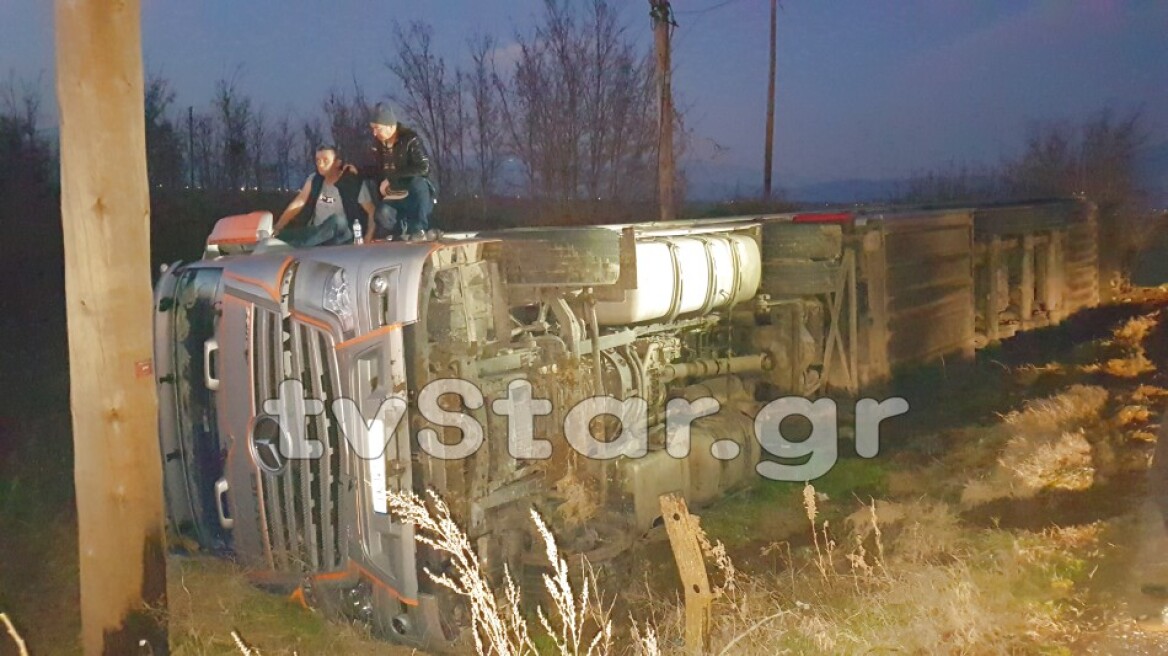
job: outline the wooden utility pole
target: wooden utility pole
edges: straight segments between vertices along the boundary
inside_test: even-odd
[[[140,28],[140,0],[55,0],[55,30],[60,133],[61,187],[79,547],[82,647],[85,655],[167,654],[164,507],[152,358],[152,300],[150,270],[149,198],[146,163],[143,77]]]
[[[770,52],[767,119],[765,143],[764,200],[769,201],[771,197],[772,187],[772,175],[775,101],[776,87],[776,65],[777,17],[777,0],[771,0],[770,29]]]
[[[188,156],[189,178],[189,187],[192,191],[196,188],[195,175],[194,137],[193,106],[188,106]]]
[[[649,0],[655,35],[655,45],[659,83],[659,125],[658,158],[659,216],[662,221],[672,220],[674,216],[674,176],[673,139],[673,124],[674,114],[671,87],[671,29],[676,26],[668,0]]]

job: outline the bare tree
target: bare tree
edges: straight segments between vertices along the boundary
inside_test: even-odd
[[[264,190],[268,167],[267,158],[267,148],[268,131],[265,114],[262,108],[253,112],[247,132],[247,154],[249,162],[251,186],[260,191]]]
[[[1080,151],[1080,162],[1077,185],[1082,192],[1104,205],[1120,205],[1131,204],[1138,201],[1141,192],[1136,188],[1136,160],[1139,150],[1147,143],[1148,137],[1143,126],[1142,114],[1135,112],[1117,120],[1110,111],[1104,111],[1085,122],[1082,128]]]
[[[1150,241],[1157,224],[1147,219],[1144,192],[1137,185],[1137,157],[1149,138],[1143,123],[1142,113],[1134,112],[1118,119],[1109,111],[1103,111],[1083,124],[1080,137],[1078,173],[1076,183],[1077,191],[1097,203],[1099,210],[1099,230],[1101,274],[1120,286],[1129,279],[1140,252]]]
[[[218,143],[213,116],[207,114],[195,113],[193,123],[193,147],[194,165],[197,187],[205,189],[222,187],[221,169],[218,158]]]
[[[463,193],[469,185],[469,169],[467,161],[467,131],[469,117],[465,98],[468,87],[468,75],[460,69],[456,69],[453,95],[455,119],[452,137],[453,141],[452,152],[453,167],[456,172],[456,182],[455,194]]]
[[[1141,114],[1135,111],[1118,120],[1110,110],[1105,110],[1078,125],[1044,125],[1033,128],[1025,150],[1019,158],[1005,167],[1003,176],[1008,189],[1016,197],[1080,195],[1096,203],[1098,210],[1101,273],[1110,284],[1116,284],[1129,275],[1137,253],[1148,237],[1152,223],[1146,221],[1141,205],[1141,193],[1136,184],[1136,161],[1140,149],[1147,141]]]
[[[295,163],[293,170],[300,170],[306,167],[310,168],[314,159],[315,153],[315,149],[324,142],[323,131],[319,118],[314,118],[304,122],[302,126],[303,142],[303,155],[300,161]],[[299,187],[303,178],[294,180],[295,187]],[[303,165],[301,162],[308,163]],[[298,169],[296,167],[302,167]]]
[[[0,111],[10,128],[15,128],[22,138],[29,142],[36,141],[38,128],[42,98],[40,91],[41,77],[34,81],[16,79],[15,72],[10,72],[8,81],[0,90]]]
[[[558,202],[566,213],[572,214],[574,201],[604,199],[620,200],[652,197],[655,154],[656,99],[652,61],[621,24],[616,6],[607,0],[591,0],[583,13],[569,0],[545,0],[543,16],[531,35],[518,37],[519,59],[509,77],[496,77],[500,112],[510,150],[524,164],[530,195]]]
[[[901,200],[916,202],[947,201],[1027,200],[1040,198],[1080,196],[1095,203],[1098,209],[1100,270],[1109,287],[1120,286],[1129,273],[1141,246],[1147,242],[1153,223],[1146,220],[1136,179],[1136,160],[1147,139],[1140,113],[1136,112],[1117,119],[1112,111],[1106,110],[1079,124],[1048,122],[1032,126],[1021,154],[1016,158],[1005,162],[995,170],[964,167],[958,170],[935,172],[918,176],[909,186],[909,192]]]
[[[419,130],[428,142],[438,181],[446,195],[456,196],[472,190],[485,197],[497,190],[504,160],[512,156],[522,165],[526,195],[554,205],[560,215],[588,219],[587,206],[598,200],[650,199],[654,190],[656,114],[655,72],[650,54],[631,37],[616,5],[609,0],[544,0],[541,18],[529,34],[516,36],[517,61],[502,71],[495,64],[496,40],[478,34],[468,41],[472,64],[467,71],[453,70],[432,50],[433,29],[422,22],[395,26],[398,47],[395,59],[386,63],[400,83],[400,92],[394,97],[406,122]]]
[[[413,22],[406,28],[394,23],[395,40],[398,46],[395,60],[387,62],[387,66],[398,79],[402,92],[392,96],[400,107],[406,120],[421,133],[428,144],[432,163],[435,169],[433,176],[447,195],[458,195],[460,189],[457,157],[463,136],[463,124],[458,120],[459,94],[458,83],[448,73],[444,59],[435,55],[432,49],[432,28],[425,23]]]
[[[958,165],[954,163],[943,169],[924,172],[913,175],[894,198],[896,202],[921,204],[928,203],[975,203],[999,200],[1004,193],[1000,171],[986,167],[972,164],[964,164]]]
[[[515,114],[508,117],[520,126],[512,133],[524,136],[512,145],[531,172],[530,179],[534,184],[533,195],[558,202],[564,211],[568,211],[567,204],[579,197],[580,164],[585,118],[583,99],[584,72],[584,38],[568,1],[544,0],[544,14],[531,35],[519,37],[520,55],[509,88]]]
[[[477,35],[468,40],[472,62],[472,67],[467,80],[467,85],[473,116],[468,137],[476,162],[476,183],[478,194],[484,199],[493,193],[502,161],[498,129],[500,111],[495,96],[493,81],[495,73],[495,64],[493,58],[496,42],[491,36]]]
[[[1082,190],[1077,188],[1080,166],[1077,129],[1071,125],[1049,123],[1032,127],[1023,154],[1016,160],[1008,163],[1003,167],[1002,178],[1008,195],[1021,198],[1068,195]]]
[[[589,135],[588,197],[623,199],[651,198],[657,146],[655,135],[656,72],[652,58],[648,53],[641,54],[627,32],[628,28],[619,24],[617,13],[607,1],[593,1],[587,26],[590,34],[587,56],[591,74],[587,94]],[[675,108],[675,153],[682,154],[686,131],[680,122],[681,114]]]
[[[213,103],[221,132],[222,164],[223,177],[222,182],[228,189],[242,189],[246,184],[249,167],[248,138],[248,131],[252,118],[251,100],[237,89],[237,75],[229,79],[222,79],[217,82],[215,97]]]
[[[15,191],[22,186],[16,182],[42,181],[46,184],[53,161],[49,143],[39,134],[39,122],[42,97],[40,90],[40,81],[19,80],[11,73],[8,80],[0,89],[0,190],[11,184],[8,190]]]
[[[272,164],[274,176],[274,185],[281,190],[287,189],[290,184],[290,175],[292,171],[292,159],[296,146],[296,134],[293,129],[290,115],[286,111],[275,124],[273,136],[273,143]]]
[[[173,189],[182,185],[183,167],[183,145],[173,122],[167,115],[175,98],[175,92],[171,89],[169,80],[153,74],[146,82],[145,93],[145,119],[148,174],[151,187]]]
[[[338,147],[343,158],[349,161],[362,161],[371,144],[368,127],[371,105],[359,84],[354,80],[354,90],[351,98],[344,93],[335,89],[331,90],[323,104],[323,110],[334,142]]]
[[[44,248],[59,248],[61,241],[61,221],[47,219],[59,215],[60,205],[53,185],[58,169],[52,146],[48,138],[40,132],[39,122],[41,102],[40,85],[24,80],[19,81],[13,76],[0,90],[0,197],[20,200],[19,205],[12,205],[12,209],[19,209],[20,217],[1,210],[0,217],[14,222],[17,218],[43,217],[36,221],[21,220],[21,238],[0,239],[0,262],[11,266],[14,271],[27,269],[21,265],[28,258],[45,259],[45,252],[40,248],[29,248],[32,243]]]

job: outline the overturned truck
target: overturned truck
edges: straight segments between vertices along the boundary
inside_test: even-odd
[[[1084,295],[1059,288],[1084,279],[1062,271],[1085,260],[1069,258],[1065,234],[1093,235],[1092,208],[1078,200],[1008,208],[784,215],[629,225],[522,229],[447,236],[432,242],[387,242],[293,250],[270,237],[271,214],[258,213],[221,219],[208,240],[204,259],[165,267],[156,287],[156,355],[168,517],[173,534],[239,560],[258,582],[373,626],[388,637],[437,649],[454,646],[465,623],[457,604],[422,572],[444,572],[444,556],[415,542],[413,528],[390,513],[387,493],[437,491],[453,510],[491,575],[523,567],[533,549],[531,508],[550,520],[563,548],[600,562],[621,552],[659,520],[659,495],[675,492],[697,507],[764,477],[801,481],[816,478],[835,462],[837,433],[832,429],[796,442],[784,439],[777,425],[786,416],[822,411],[811,399],[832,395],[850,397],[885,383],[898,367],[972,355],[974,348],[1002,335],[1017,296],[1031,326],[1061,320]],[[857,435],[856,452],[876,456],[878,435]],[[866,409],[873,421],[905,411],[895,404]],[[1003,238],[1023,251],[1014,261],[1003,254]],[[1012,295],[1011,279],[1026,289]]]

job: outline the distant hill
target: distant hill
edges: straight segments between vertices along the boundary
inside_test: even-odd
[[[774,194],[793,202],[834,204],[873,201],[885,201],[903,188],[904,180],[860,179],[845,179],[820,181],[803,184],[788,185],[782,179],[775,179]],[[700,162],[686,162],[684,167],[690,186],[686,197],[693,201],[719,201],[762,197],[761,173],[754,168],[725,164],[715,164]]]
[[[816,183],[785,190],[785,195],[788,199],[799,202],[835,204],[859,202],[888,201],[904,190],[906,184],[906,180],[852,179],[844,179]]]
[[[809,204],[839,204],[888,201],[908,189],[909,179],[850,178],[814,182],[790,186],[783,185],[776,181],[775,193],[787,201]],[[703,162],[692,162],[685,166],[690,181],[689,198],[698,201],[718,201],[761,197],[762,187],[758,171],[744,167],[731,165],[714,165]],[[1145,147],[1137,164],[1138,185],[1148,192],[1151,206],[1157,208],[1168,208],[1168,140]]]

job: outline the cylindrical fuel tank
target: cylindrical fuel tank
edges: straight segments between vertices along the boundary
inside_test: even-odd
[[[637,242],[635,246],[637,278],[636,289],[626,291],[623,301],[603,301],[596,305],[598,324],[609,326],[652,321],[711,311],[749,300],[757,293],[761,276],[761,256],[757,242],[748,236],[737,234],[705,234],[684,236],[654,237]]]

